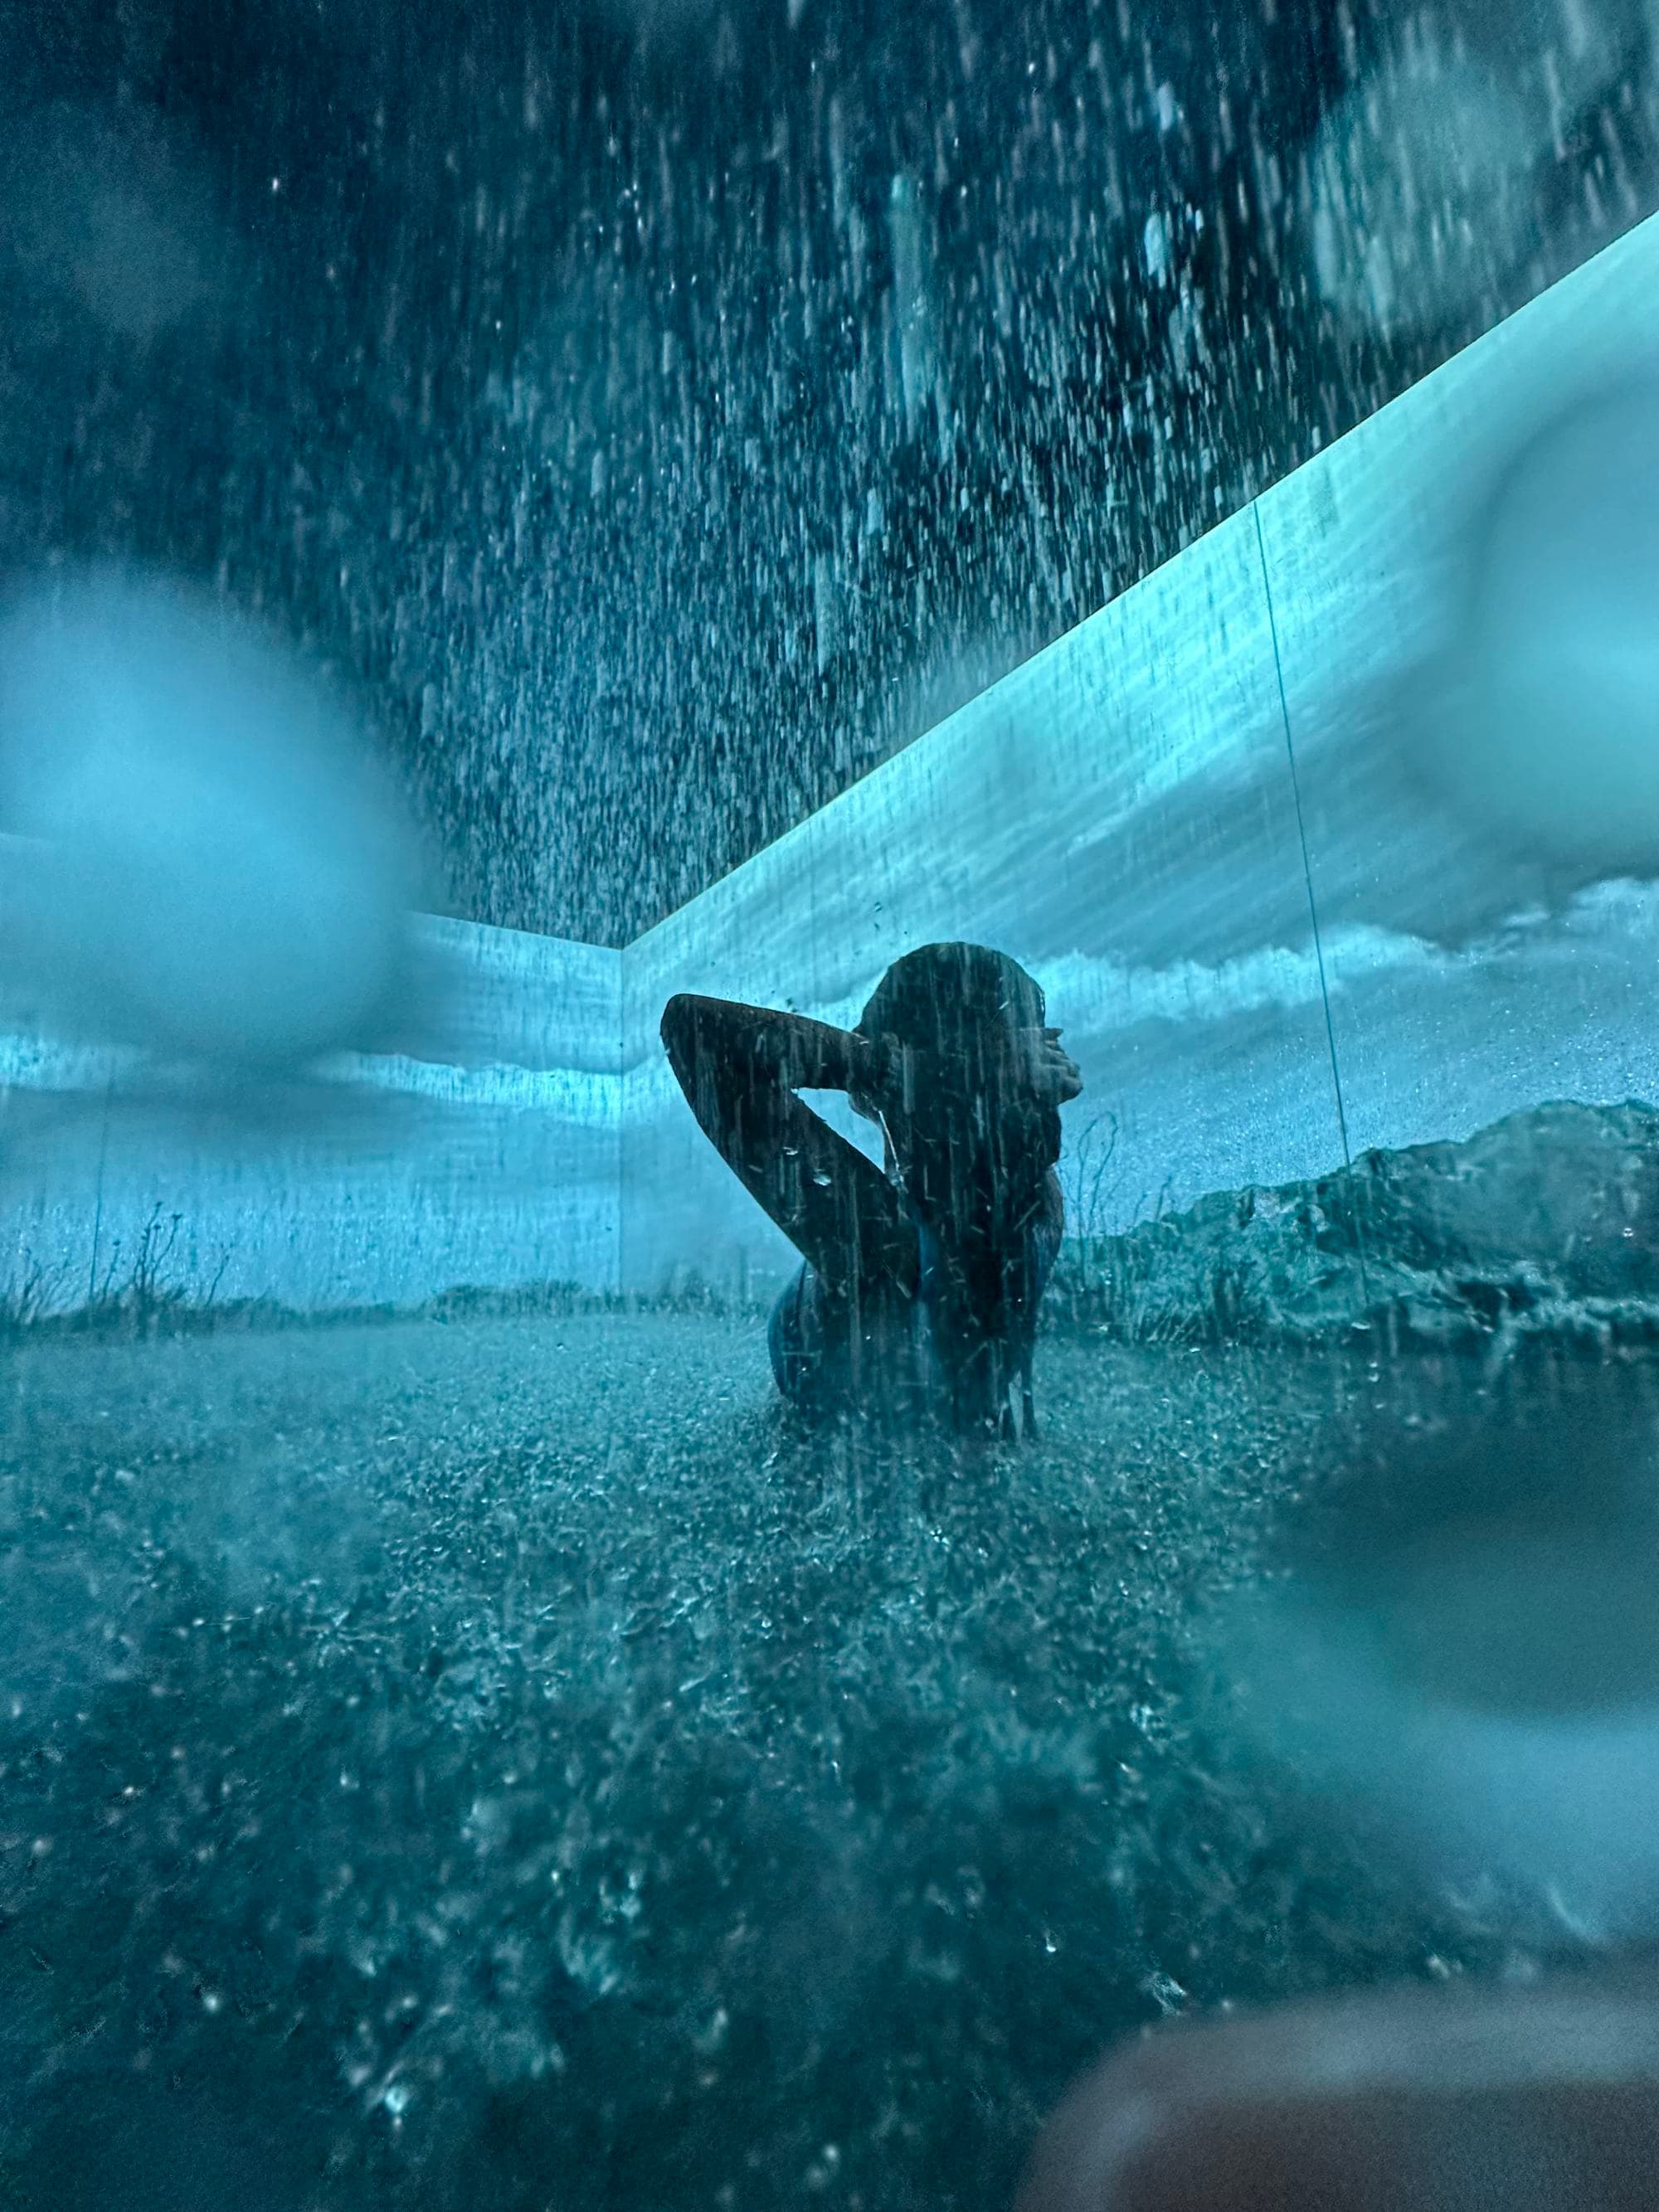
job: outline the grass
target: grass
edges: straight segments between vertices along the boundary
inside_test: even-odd
[[[343,2212],[845,2206],[851,2212],[980,2212],[1004,2205],[1041,2113],[1103,2044],[1178,2012],[1401,1975],[1497,1974],[1571,1942],[1524,1898],[1472,1915],[1351,1804],[1255,1748],[1211,1626],[1234,1595],[1272,1581],[1279,1523],[1382,1417],[1405,1436],[1408,1416],[1361,1362],[1046,1346],[1038,1447],[968,1461],[848,1434],[809,1441],[772,1413],[757,1330],[730,1318],[568,1313],[394,1330],[345,1329],[145,1344],[15,1341],[0,1373],[0,2051],[16,2094],[0,2117],[0,2204]]]

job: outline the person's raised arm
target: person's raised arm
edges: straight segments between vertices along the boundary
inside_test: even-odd
[[[688,994],[671,999],[661,1019],[661,1036],[672,1066],[699,1124],[746,1188],[825,1279],[836,1284],[872,1267],[901,1274],[910,1263],[915,1242],[896,1194],[878,1168],[795,1096],[802,1089],[852,1090],[878,1098],[886,1079],[886,1063],[878,1048],[860,1035],[790,1012]]]
[[[669,1000],[662,1018],[661,1036],[676,1074],[713,1141],[720,1142],[715,1130],[704,1119],[694,1087],[712,1078],[715,1091],[746,1091],[758,1085],[799,1089],[848,1090],[869,1077],[872,1055],[867,1042],[854,1032],[788,1012],[682,993]]]

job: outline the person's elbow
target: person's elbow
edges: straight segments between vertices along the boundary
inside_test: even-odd
[[[659,1022],[659,1035],[665,1052],[677,1073],[689,1066],[694,1056],[696,1030],[696,1000],[690,994],[676,994],[666,1002]]]

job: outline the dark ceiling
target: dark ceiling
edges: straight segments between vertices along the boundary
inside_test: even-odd
[[[1074,0],[0,0],[0,556],[132,556],[216,585],[329,665],[398,762],[441,856],[452,908],[504,924],[623,942],[1352,423],[1659,199],[1655,0],[1443,0],[1422,9]]]

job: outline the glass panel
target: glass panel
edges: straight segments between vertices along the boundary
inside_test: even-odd
[[[775,1291],[793,1265],[788,1248],[701,1136],[663,1060],[655,1033],[665,1000],[677,989],[715,993],[853,1024],[890,960],[919,944],[972,939],[1014,952],[1042,984],[1087,1087],[1065,1115],[1074,1234],[1103,1239],[1218,1188],[1318,1173],[1340,1157],[1317,972],[1254,526],[1247,515],[1224,526],[632,945],[625,955],[624,1281],[631,1291],[659,1291],[678,1268]]]

